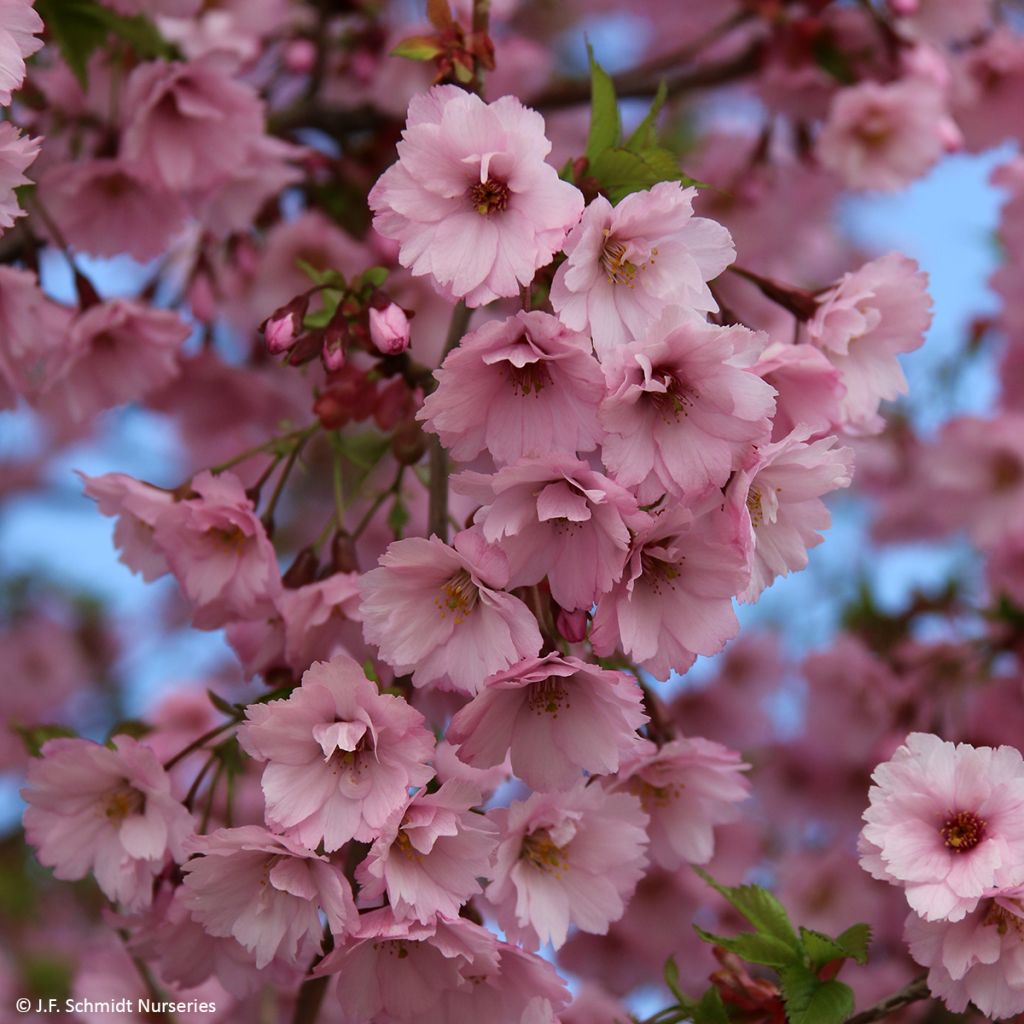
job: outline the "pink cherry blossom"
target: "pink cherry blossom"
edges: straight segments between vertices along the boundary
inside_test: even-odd
[[[834,430],[841,421],[840,407],[845,390],[839,371],[822,351],[810,345],[773,342],[764,349],[751,369],[776,390],[776,409],[772,424],[772,441],[779,441],[801,424],[805,425],[813,436]]]
[[[605,783],[611,792],[626,791],[637,796],[649,818],[648,832],[652,859],[663,868],[674,870],[687,863],[706,864],[714,854],[714,827],[739,819],[737,804],[749,796],[750,786],[740,773],[749,768],[736,752],[707,739],[693,737],[673,740],[659,747],[645,740],[628,755],[617,775]]]
[[[927,733],[912,733],[891,759],[875,768],[860,841],[861,865],[875,877],[904,887],[911,908],[927,920],[963,921],[991,888],[1024,884],[1024,760],[1014,747],[974,747],[966,743],[954,744]]]
[[[629,793],[608,793],[599,786],[579,786],[565,794],[536,793],[524,801],[515,801],[509,808],[490,811],[501,832],[492,881],[485,894],[509,939],[531,947],[550,942],[557,950],[565,942],[570,924],[585,932],[602,934],[624,913],[626,905],[646,867],[647,817],[636,798]]]
[[[115,517],[114,542],[120,553],[119,560],[133,572],[139,573],[146,582],[155,580],[169,571],[165,555],[155,541],[155,526],[159,516],[174,502],[170,492],[153,487],[124,474],[110,473],[92,477],[79,473],[84,483],[84,494],[96,501],[101,514]]]
[[[763,345],[759,336],[742,326],[722,327],[711,325],[677,307],[669,307],[643,338],[621,347],[605,364],[609,395],[601,406],[601,420],[607,434],[602,451],[603,462],[617,481],[627,487],[637,487],[641,502],[654,502],[664,493],[698,499],[724,483],[750,456],[755,445],[768,440],[775,406],[773,389],[749,369]]]
[[[360,583],[363,598],[360,611],[366,640],[378,646],[382,658],[400,674],[411,672],[414,686],[436,685],[472,695],[488,676],[540,651],[541,637],[533,615],[523,602],[502,590],[509,582],[508,559],[498,547],[488,544],[478,532],[467,530],[457,535],[451,548],[436,537],[410,538],[392,543],[380,560],[379,567],[365,574]]]
[[[484,505],[474,516],[486,540],[499,545],[508,558],[510,573],[509,586],[530,586],[547,577],[554,600],[566,610],[588,609],[621,578],[630,542],[630,533],[648,524],[650,518],[638,509],[635,496],[608,477],[591,469],[587,463],[563,455],[524,459],[489,476],[468,471],[453,479],[453,489]]]
[[[844,430],[859,434],[878,432],[883,424],[878,409],[880,400],[891,400],[906,392],[908,386],[896,355],[916,350],[924,342],[924,334],[931,322],[931,299],[927,291],[927,275],[921,271],[915,261],[895,253],[889,253],[847,274],[831,289],[822,296],[818,310],[807,326],[809,338],[839,370],[846,392],[841,408]]]
[[[139,64],[128,78],[122,102],[124,125],[120,155],[174,191],[209,189],[230,179],[238,162],[261,136],[263,127],[263,106],[253,89],[226,75],[215,59],[205,59],[186,63],[155,61]]]
[[[951,1012],[963,1013],[971,1002],[990,1020],[1017,1017],[1024,1009],[1024,889],[1017,887],[993,892],[962,920],[928,921],[912,913],[907,918],[904,936],[914,960],[928,969],[928,986],[931,993],[942,999]]]
[[[568,331],[552,315],[539,311],[521,312],[503,321],[489,321],[465,336],[435,373],[439,386],[426,400],[418,417],[427,429],[437,434],[456,459],[467,461],[486,449],[499,464],[511,463],[521,456],[562,452],[570,455],[593,450],[603,434],[596,413],[605,392],[604,378],[586,336]]]
[[[840,90],[833,99],[829,116],[817,141],[817,152],[823,164],[838,174],[849,188],[859,189],[896,190],[919,178],[935,164],[946,148],[949,116],[946,112],[941,91],[930,83],[919,78],[907,78],[888,84],[866,81]]]
[[[315,661],[328,660],[335,654],[347,650],[351,654],[353,642],[361,642],[361,631],[358,625],[359,611],[359,576],[355,573],[335,573],[326,578],[295,589],[284,589],[279,595],[276,604],[284,624],[285,659],[296,671],[303,671]]]
[[[417,792],[405,807],[395,812],[379,831],[366,858],[357,870],[361,898],[374,899],[387,892],[389,904],[398,918],[413,918],[427,925],[436,915],[457,918],[461,905],[483,890],[477,879],[489,875],[491,858],[497,844],[496,830],[489,820],[470,810],[481,802],[480,793],[467,783],[455,780],[442,785],[435,793]]]
[[[458,758],[476,769],[500,765],[510,751],[513,772],[534,790],[569,790],[579,783],[583,773],[602,774],[618,771],[620,762],[636,749],[640,741],[636,732],[648,719],[643,708],[642,693],[634,678],[626,673],[604,670],[573,657],[549,654],[544,657],[528,659],[488,679],[481,691],[453,717],[446,734],[449,741],[458,745]]]
[[[595,653],[608,657],[618,648],[661,680],[673,671],[685,672],[698,654],[715,655],[739,629],[731,599],[747,587],[750,577],[748,542],[736,536],[725,513],[709,511],[695,517],[687,510],[678,506],[658,515],[652,525],[635,536],[623,580],[599,601],[590,637]]]
[[[340,653],[328,662],[316,662],[303,675],[301,685],[285,700],[249,705],[237,738],[245,751],[258,760],[267,762],[262,779],[267,821],[313,849],[322,842],[329,853],[353,838],[366,842],[373,840],[392,815],[406,805],[409,786],[422,786],[434,774],[427,765],[434,741],[424,726],[424,717],[397,696],[381,694],[352,658]]]
[[[12,101],[11,93],[21,87],[26,72],[25,59],[37,51],[44,43],[37,36],[44,28],[42,20],[33,8],[32,0],[0,0],[0,106],[9,106]]]
[[[29,843],[35,847],[39,860],[63,880],[79,880],[92,873],[105,895],[135,911],[151,902],[154,878],[163,871],[168,855],[179,862],[185,858],[184,841],[193,833],[193,816],[172,796],[170,779],[151,750],[126,735],[115,736],[114,749],[82,739],[53,739],[43,745],[42,756],[30,764],[22,794],[28,805],[23,821]]]
[[[139,167],[121,160],[94,159],[52,165],[39,180],[39,193],[49,213],[60,226],[63,238],[76,249],[99,256],[110,256],[126,253],[141,261],[153,259],[166,249],[170,241],[185,225],[186,209],[180,198]]]
[[[24,215],[25,211],[20,208],[14,188],[31,183],[24,173],[37,157],[41,140],[23,135],[8,121],[2,121],[0,125],[0,235],[6,229],[12,227],[16,219]]]
[[[233,618],[258,618],[272,613],[274,600],[282,587],[274,549],[239,479],[230,472],[215,474],[204,470],[191,481],[196,497],[176,502],[157,519],[155,537],[183,591],[194,607],[193,623],[199,629],[216,629]]]
[[[179,375],[178,353],[191,330],[175,312],[150,308],[132,300],[118,300],[89,307],[71,322],[65,354],[68,367],[57,383],[47,391],[43,404],[46,408],[59,409],[74,422],[81,422],[98,412],[141,397],[171,382]]]
[[[890,0],[890,6],[896,14],[900,15],[900,26],[914,36],[940,44],[963,42],[981,32],[991,23],[993,0],[963,0],[953,5],[943,0]]]
[[[645,337],[667,307],[677,305],[702,312],[719,309],[705,282],[717,277],[736,257],[729,231],[712,220],[692,216],[696,189],[668,181],[655,184],[650,190],[632,193],[614,207],[602,195],[595,198],[587,207],[579,224],[571,231],[564,245],[568,260],[557,270],[551,290],[551,302],[560,319],[570,329],[591,333],[598,356],[605,360],[616,348]]]
[[[828,529],[832,517],[821,496],[851,484],[853,453],[850,448],[836,448],[837,437],[832,436],[808,443],[807,427],[800,427],[785,438],[761,448],[746,467],[735,473],[726,491],[727,502],[739,519],[742,530],[750,530],[753,538],[752,570],[750,583],[740,596],[742,601],[753,602],[778,577],[803,569],[808,563],[807,551],[824,540],[819,531]]]
[[[396,355],[408,348],[410,341],[410,324],[405,312],[400,306],[392,302],[382,310],[375,308],[369,309],[369,324],[371,340],[379,352],[384,355]]]
[[[339,867],[287,836],[275,835],[256,825],[221,829],[209,835],[195,837],[190,844],[190,853],[198,854],[181,866],[185,876],[183,901],[191,916],[213,937],[232,937],[255,956],[256,966],[261,970],[277,957],[294,961],[301,946],[309,941],[318,949],[322,932],[319,914],[321,908],[333,933],[340,936],[353,927],[358,917],[348,882]]]
[[[514,296],[559,249],[569,228],[577,222],[583,207],[583,195],[543,160],[552,147],[544,134],[544,118],[509,95],[487,105],[476,95],[447,84],[413,97],[403,138],[398,144],[399,161],[386,170],[368,196],[377,232],[400,243],[399,261],[417,276],[430,274],[439,292],[477,307],[502,296]]]

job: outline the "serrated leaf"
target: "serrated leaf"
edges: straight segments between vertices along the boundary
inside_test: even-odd
[[[852,990],[842,982],[833,980],[821,982],[813,972],[804,967],[792,967],[779,971],[788,1024],[843,1024],[854,1010],[854,999]]]
[[[592,161],[601,153],[619,144],[621,129],[618,105],[613,80],[595,59],[592,48],[588,42],[587,49],[591,75],[591,117],[585,155]]]
[[[719,893],[752,924],[759,933],[776,937],[795,950],[801,950],[800,942],[784,907],[772,893],[760,886],[754,885],[745,885],[736,887],[722,886],[701,868],[695,868],[696,872]]]
[[[812,968],[816,971],[829,962],[839,959],[845,959],[848,955],[844,948],[831,938],[823,933],[801,927],[799,931],[802,944]]]
[[[423,36],[413,36],[402,40],[390,51],[389,55],[417,61],[431,61],[442,53],[443,49],[435,38]]]
[[[865,965],[868,961],[868,951],[872,938],[872,931],[870,926],[864,923],[860,923],[852,926],[836,937],[835,942],[846,951],[848,955],[860,965]]]
[[[694,929],[704,941],[723,948],[734,953],[748,962],[779,968],[802,962],[802,952],[776,936],[762,933],[742,933],[730,937],[714,934],[694,925]]]
[[[667,98],[667,85],[662,79],[650,108],[644,118],[626,141],[625,148],[636,153],[653,146],[655,142],[657,118]]]
[[[692,1019],[694,1024],[729,1024],[729,1017],[720,994],[717,988],[711,987],[706,992],[694,1009]]]

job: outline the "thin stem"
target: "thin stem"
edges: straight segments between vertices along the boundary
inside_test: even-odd
[[[319,429],[319,422],[308,428],[298,436],[281,472],[277,480],[266,509],[261,518],[268,531],[273,523],[273,516],[278,502],[284,490],[285,485],[295,464],[305,445],[313,434]]]
[[[314,424],[270,439],[246,450],[221,463],[209,467],[209,472],[215,475],[225,471],[242,462],[265,453],[274,446],[294,439],[320,425]]]
[[[871,1007],[849,1018],[846,1024],[870,1024],[883,1019],[901,1008],[931,996],[927,983],[927,975],[922,975],[911,982],[902,989]]]
[[[235,726],[240,718],[223,723],[205,733],[193,741],[167,761],[163,766],[165,770],[169,770],[191,753],[203,747],[207,742],[226,730]]]
[[[199,829],[200,834],[205,833],[207,829],[212,813],[216,791],[221,778],[225,770],[225,764],[223,759],[217,758],[217,767],[212,778],[207,795],[207,799]]]
[[[191,810],[200,787],[203,780],[217,758],[215,750],[209,756],[196,776],[184,800],[184,806]]]
[[[791,313],[801,321],[809,320],[814,316],[819,304],[809,292],[781,283],[741,267],[734,265],[728,268],[731,272],[753,284],[768,298]]]
[[[405,464],[400,464],[393,481],[389,487],[377,494],[373,501],[360,520],[352,534],[352,540],[358,539],[365,530],[374,516],[388,496],[397,492],[403,479],[406,468]]]
[[[473,0],[471,31],[472,29],[474,48],[481,46],[489,30],[490,0]],[[474,61],[474,68],[473,91],[479,95],[483,94],[484,80],[484,68],[478,55]]]

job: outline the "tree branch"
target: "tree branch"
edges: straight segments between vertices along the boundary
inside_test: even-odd
[[[883,1019],[898,1010],[913,1003],[930,997],[926,974],[915,979],[902,989],[871,1007],[849,1018],[846,1024],[872,1024]]]

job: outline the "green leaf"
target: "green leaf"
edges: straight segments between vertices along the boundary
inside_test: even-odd
[[[442,53],[443,49],[435,38],[423,36],[412,36],[401,41],[390,51],[389,55],[419,61],[428,61],[432,60]]]
[[[315,285],[332,285],[342,289],[345,287],[345,279],[341,273],[331,268],[320,269],[303,259],[297,258],[295,262],[297,267],[310,278]]]
[[[78,80],[84,90],[87,86],[87,65],[92,55],[114,35],[125,41],[143,58],[169,57],[174,52],[150,20],[141,15],[125,17],[92,0],[36,0],[36,9],[56,42],[62,56]]]
[[[153,727],[145,722],[137,719],[126,719],[116,722],[110,729],[107,736],[108,745],[116,735],[126,735],[138,739],[143,737],[149,734],[153,731]]]
[[[597,179],[612,202],[616,203],[629,194],[646,189],[661,181],[678,181],[688,184],[692,182],[680,170],[675,156],[667,149],[651,148],[639,153],[620,148],[611,148],[601,153],[590,165],[590,173]]]
[[[802,950],[800,942],[784,907],[772,893],[760,886],[750,885],[731,887],[720,885],[706,871],[695,867],[696,872],[717,891],[751,923],[759,933],[776,937],[795,950]]]
[[[822,982],[808,968],[795,966],[780,971],[781,986],[789,1024],[843,1024],[854,1010],[854,1000],[852,990],[844,983],[834,980]]]
[[[860,966],[868,963],[868,949],[872,940],[872,931],[869,925],[860,923],[852,926],[836,937],[835,942],[845,950],[848,956],[855,960]]]
[[[212,705],[218,710],[232,718],[237,718],[239,714],[239,709],[233,704],[207,687],[206,693]]]
[[[401,539],[404,527],[409,521],[410,515],[409,511],[405,503],[400,496],[396,496],[392,504],[387,517],[387,523],[396,539]]]
[[[680,1004],[684,1004],[688,1002],[687,998],[682,992],[679,986],[679,970],[676,962],[674,956],[669,956],[664,965],[663,972],[665,982],[670,991]]]
[[[717,987],[710,987],[694,1009],[692,1020],[694,1024],[729,1024],[729,1017]]]
[[[385,284],[389,276],[389,269],[379,266],[375,266],[369,268],[362,273],[361,278],[363,285],[368,285],[374,288],[380,288]]]
[[[592,48],[588,43],[587,48],[591,74],[591,119],[586,148],[586,155],[591,162],[605,150],[618,145],[621,132],[619,111],[613,80],[595,59]]]
[[[21,738],[30,756],[37,757],[41,755],[41,748],[48,740],[58,738],[72,738],[78,735],[73,729],[62,725],[52,724],[29,726],[11,723],[9,728]]]
[[[367,658],[362,665],[365,677],[373,682],[379,682],[379,676],[372,660]]]
[[[359,468],[367,471],[377,464],[390,447],[390,441],[388,437],[374,431],[370,431],[358,434],[346,435],[343,438],[346,458],[353,464]]]
[[[803,962],[803,951],[796,949],[781,939],[773,935],[749,932],[730,937],[722,936],[707,931],[694,924],[694,929],[704,941],[723,948],[734,953],[748,962],[779,968]]]
[[[657,118],[667,98],[667,87],[664,79],[660,83],[656,94],[648,113],[626,141],[625,148],[633,152],[640,152],[655,145],[656,126]]]
[[[322,304],[320,308],[311,313],[307,313],[303,320],[303,326],[313,330],[325,327],[333,318],[341,301],[343,293],[335,288],[326,288],[319,293]]]

